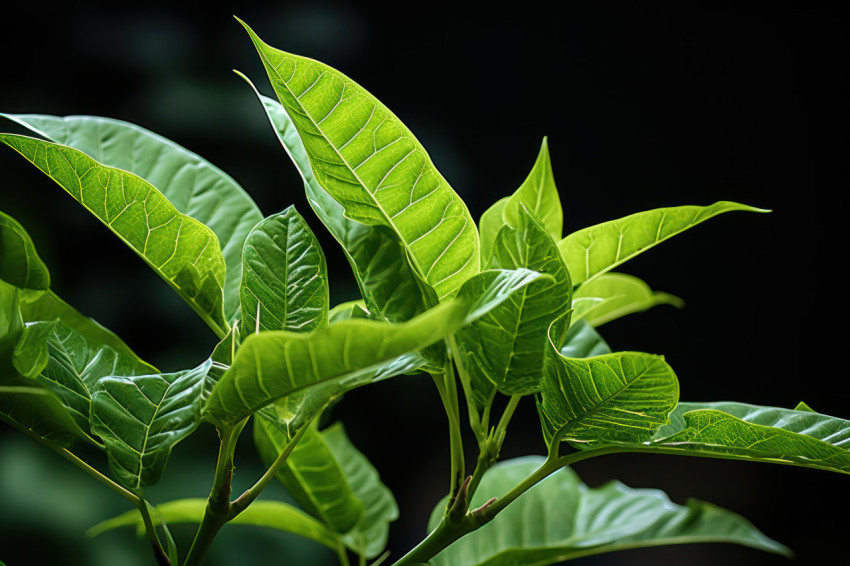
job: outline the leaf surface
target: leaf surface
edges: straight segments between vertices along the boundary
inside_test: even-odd
[[[164,469],[173,446],[194,431],[200,422],[204,381],[212,362],[209,360],[194,369],[168,374],[107,377],[99,380],[92,396],[92,409],[91,413],[92,431],[104,440],[111,469],[119,481],[128,488],[136,490],[155,483]]]
[[[256,205],[243,189],[227,174],[196,154],[161,136],[131,123],[99,117],[0,114],[24,126],[50,141],[77,149],[104,165],[130,172],[144,179],[165,196],[178,211],[200,221],[213,231],[220,244],[226,265],[226,276],[224,284],[224,308],[228,322],[232,322],[238,314],[239,300],[238,292],[242,270],[242,247],[250,229],[263,218]]]
[[[534,217],[538,219],[549,235],[557,241],[563,237],[563,211],[559,195],[554,180],[548,146],[548,140],[544,137],[538,156],[531,171],[526,179],[505,204],[502,213],[503,218],[507,225],[516,228],[522,224],[521,214],[523,208],[532,213]]]
[[[22,225],[13,218],[0,211],[0,280],[20,289],[45,290],[49,288],[50,280],[48,269],[38,255],[30,237]]]
[[[611,349],[605,341],[593,327],[584,320],[580,320],[576,323],[571,325],[564,340],[564,343],[560,350],[562,356],[569,358],[589,358],[612,353]]]
[[[592,326],[596,327],[629,314],[644,311],[654,306],[668,304],[680,308],[684,308],[684,302],[678,297],[662,292],[654,292],[642,279],[626,274],[609,272],[586,282],[577,289],[573,296],[573,307],[576,311],[572,318],[573,325],[578,319],[585,318]]]
[[[291,205],[284,211],[265,219],[256,225],[246,239],[243,256],[244,260],[243,280],[241,286],[242,335],[246,336],[256,331],[285,330],[295,332],[307,332],[326,325],[328,316],[328,283],[326,262],[319,243],[307,224]]]
[[[570,234],[557,244],[572,277],[573,284],[577,286],[602,274],[663,241],[721,213],[733,211],[767,212],[760,209],[728,201],[721,201],[709,206],[685,206],[656,209],[642,212],[586,228]]]
[[[223,314],[223,287],[225,276],[225,263],[215,235],[208,227],[191,217],[181,213],[150,183],[131,173],[101,164],[82,152],[68,147],[23,136],[0,134],[0,140],[17,151],[66,190],[70,195],[105,224],[128,245],[170,285],[174,288],[221,338],[229,329]]]
[[[484,527],[462,538],[432,559],[433,566],[504,566],[521,564],[548,565],[586,556],[626,549],[678,544],[716,542],[740,544],[772,553],[791,555],[786,547],[768,538],[741,516],[705,502],[690,499],[686,505],[674,504],[663,492],[653,489],[635,489],[615,481],[596,488],[588,488],[570,468],[564,468],[548,477],[520,497]],[[540,457],[526,457],[500,463],[487,472],[473,498],[471,507],[481,506],[489,497],[500,497],[538,468],[545,460]],[[429,527],[435,527],[444,515],[444,504],[434,510]]]
[[[426,152],[413,135],[383,104],[345,75],[319,62],[280,51],[265,44],[245,25],[259,53],[275,92],[300,134],[317,182],[344,208],[347,217],[369,226],[386,226],[397,235],[417,272],[435,291],[440,300],[453,296],[465,280],[477,273],[479,248],[478,233],[465,205],[434,166]]]
[[[485,265],[489,264],[494,242],[499,232],[506,224],[503,215],[503,211],[510,197],[504,197],[496,202],[483,213],[479,221],[479,228],[481,251],[481,263]]]
[[[689,454],[781,463],[845,473],[850,473],[850,421],[805,410],[794,410],[732,402],[680,403],[670,415],[670,423],[660,428],[649,442],[640,448],[650,450],[658,448]]]

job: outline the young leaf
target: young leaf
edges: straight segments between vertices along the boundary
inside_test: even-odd
[[[279,331],[254,334],[246,338],[237,352],[230,369],[224,375],[213,390],[205,408],[205,414],[216,424],[236,423],[268,403],[319,383],[352,375],[407,353],[430,345],[461,324],[467,310],[465,302],[454,302],[433,309],[408,322],[395,325],[370,320],[354,319],[340,322],[310,334],[304,334]]]
[[[276,501],[264,501],[260,500],[253,503],[228,523],[265,527],[292,533],[313,540],[337,551],[341,543],[338,535],[330,530],[315,519],[292,505]],[[181,499],[157,505],[158,517],[152,517],[156,523],[159,518],[171,524],[196,524],[201,522],[207,503],[205,499]],[[86,532],[90,538],[116,528],[134,526],[140,534],[144,532],[144,524],[139,513],[133,510],[104,521],[94,526]]]
[[[316,517],[334,531],[344,533],[353,528],[363,513],[363,505],[354,494],[343,472],[340,461],[335,458],[323,436],[315,424],[308,429],[278,472],[277,477],[304,510]],[[269,467],[291,440],[281,429],[262,418],[254,418],[254,442],[263,461]]]
[[[222,286],[225,278],[225,265],[215,234],[199,221],[181,213],[152,185],[131,173],[101,164],[84,153],[71,148],[22,136],[0,134],[0,140],[17,151],[55,181],[123,240],[170,285],[174,288],[221,338],[229,328],[224,319]]]
[[[637,277],[620,273],[605,273],[581,285],[573,294],[573,307],[575,311],[572,317],[573,325],[578,319],[585,318],[592,326],[596,327],[626,315],[647,310],[652,307],[663,304],[669,304],[679,308],[684,308],[684,301],[677,297],[664,292],[653,292],[647,284]]]
[[[118,480],[128,488],[135,490],[155,483],[164,469],[173,446],[194,431],[200,422],[204,380],[213,362],[209,360],[194,369],[168,374],[107,377],[99,380],[93,394],[91,415],[92,431],[103,439],[106,446],[110,467]]]
[[[483,213],[479,221],[479,230],[481,250],[481,265],[488,265],[490,262],[490,258],[495,240],[499,232],[506,224],[503,215],[503,211],[510,197],[504,197],[496,202]]]
[[[560,350],[561,355],[567,358],[589,358],[612,353],[611,349],[595,329],[585,320],[580,320],[576,323],[571,325],[564,340],[564,343]]]
[[[28,128],[35,133],[55,143],[65,145],[81,151],[102,164],[135,174],[154,186],[181,212],[208,226],[215,234],[220,244],[226,264],[226,276],[224,284],[224,308],[227,321],[232,322],[237,316],[239,304],[239,286],[242,270],[242,247],[248,232],[263,218],[256,205],[243,189],[228,175],[204,159],[169,140],[134,124],[112,119],[89,116],[74,116],[22,115],[0,114]]]
[[[705,502],[690,499],[685,506],[673,503],[663,492],[653,489],[635,489],[615,481],[596,488],[588,488],[570,468],[564,468],[545,479],[515,501],[487,525],[457,541],[432,559],[433,566],[504,566],[522,564],[544,566],[582,557],[627,549],[676,544],[718,542],[739,544],[772,553],[790,555],[789,549],[767,537],[741,516]],[[480,506],[491,497],[500,497],[543,464],[541,457],[526,457],[500,463],[487,472],[473,498],[471,508]],[[443,503],[434,510],[429,527],[435,527],[444,516]]]
[[[647,441],[668,419],[668,415],[678,400],[678,382],[672,368],[664,362],[663,357],[637,352],[621,352],[583,359],[565,357],[553,349],[548,358],[547,369],[538,406],[545,438],[549,445],[565,440],[580,448],[604,446],[614,443]]]
[[[244,272],[240,293],[242,318],[241,334],[247,336],[256,331],[286,330],[296,332],[310,331],[327,325],[328,301],[327,266],[319,243],[307,224],[291,205],[285,211],[267,218],[255,226],[246,239],[243,256]]]
[[[685,206],[656,209],[635,214],[586,228],[570,234],[557,244],[572,277],[573,284],[577,286],[602,274],[661,242],[721,213],[733,211],[767,212],[761,209],[727,201],[721,201],[709,206]]]
[[[322,436],[336,459],[341,465],[348,483],[357,498],[363,505],[364,511],[354,528],[343,535],[342,539],[347,546],[358,555],[370,558],[378,556],[386,546],[389,527],[389,523],[398,518],[398,508],[392,493],[380,480],[379,473],[369,461],[349,440],[342,425],[338,423],[322,431]]]
[[[259,53],[275,92],[301,135],[315,176],[320,185],[343,206],[347,217],[369,226],[387,226],[397,235],[416,270],[435,291],[440,300],[453,296],[464,281],[478,271],[478,233],[465,205],[434,166],[426,152],[413,135],[385,106],[345,75],[319,62],[277,50],[263,43],[249,27],[245,26]]]
[[[642,449],[661,448],[668,452],[673,451],[687,454],[713,456],[724,458],[782,463],[850,474],[850,421],[804,410],[793,410],[731,402],[710,403],[680,403],[670,415],[670,423],[660,428]]]
[[[524,207],[520,212],[515,228],[504,226],[496,239],[490,267],[510,269],[527,268],[551,277],[539,280],[512,294],[510,298],[474,322],[455,333],[459,359],[469,375],[472,391],[477,404],[486,399],[494,384],[500,393],[508,395],[524,395],[540,390],[545,354],[548,347],[547,330],[554,319],[569,308],[572,291],[569,275],[552,238]]]
[[[347,218],[343,207],[321,187],[315,178],[306,149],[290,117],[278,101],[262,96],[247,77],[240,75],[252,88],[262,104],[276,135],[303,179],[308,200],[315,213],[341,246],[351,266],[365,303],[372,314],[390,322],[403,322],[427,310],[429,303],[426,294],[419,288],[417,279],[403,246],[394,232],[386,226],[368,226]]]
[[[515,228],[521,225],[521,212],[523,208],[532,213],[535,218],[539,219],[548,234],[557,241],[563,237],[563,213],[560,199],[554,180],[548,146],[548,139],[544,137],[538,156],[531,171],[526,179],[505,204],[502,213],[503,218],[506,224]]]
[[[0,280],[20,289],[45,290],[49,288],[50,278],[47,268],[38,255],[31,239],[25,229],[13,218],[0,211]]]

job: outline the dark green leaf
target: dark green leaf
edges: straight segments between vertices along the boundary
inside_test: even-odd
[[[629,314],[640,312],[661,304],[669,304],[679,308],[684,308],[684,302],[678,297],[662,292],[653,292],[647,284],[637,277],[620,273],[605,273],[581,285],[573,294],[573,307],[575,312],[572,317],[573,324],[582,317],[595,327]]]
[[[103,165],[82,152],[67,147],[22,136],[0,134],[0,140],[17,151],[60,185],[76,200],[97,217],[125,242],[190,304],[196,312],[223,338],[229,328],[224,320],[222,287],[225,279],[225,264],[215,234],[201,222],[179,212],[159,191],[146,181],[125,171]]]
[[[805,410],[793,410],[731,402],[710,403],[680,403],[670,415],[670,423],[660,428],[648,443],[640,448],[651,450],[656,448],[688,454],[781,463],[845,473],[850,473],[850,421]]]
[[[257,331],[287,330],[294,332],[307,332],[327,325],[328,303],[327,267],[320,245],[304,220],[292,206],[284,211],[268,218],[256,225],[247,238],[243,252],[244,272],[241,288],[242,334],[246,336]]]
[[[791,555],[786,547],[770,539],[739,515],[704,502],[691,500],[684,506],[673,503],[663,492],[653,489],[634,489],[617,482],[610,482],[597,488],[588,488],[570,468],[564,468],[545,479],[515,501],[490,523],[457,541],[431,560],[434,566],[510,566],[521,564],[543,566],[586,556],[626,549],[678,544],[716,542],[740,544],[772,553]],[[533,472],[544,462],[542,457],[527,457],[500,463],[486,473],[470,505],[475,508],[491,497],[500,497]],[[444,503],[434,510],[429,527],[434,528],[444,516]]]
[[[38,255],[31,239],[23,227],[16,220],[0,211],[0,280],[20,289],[45,290],[49,288],[50,278],[47,268]]]
[[[239,304],[239,287],[242,271],[242,246],[251,228],[262,219],[262,215],[252,200],[231,177],[199,156],[167,139],[133,124],[106,118],[87,116],[8,115],[4,116],[28,128],[40,136],[83,152],[104,165],[124,170],[143,178],[160,192],[181,212],[208,226],[216,235],[226,263],[226,276],[224,284],[224,307],[227,319],[230,323],[237,317]]]
[[[760,209],[728,201],[721,201],[709,206],[683,206],[650,210],[593,226],[574,232],[559,242],[558,246],[571,275],[573,284],[577,286],[611,269],[663,241],[721,213],[733,211],[767,212]]]
[[[259,53],[277,96],[300,134],[318,183],[344,207],[346,216],[363,224],[388,227],[397,235],[417,273],[434,289],[440,300],[454,295],[465,280],[478,271],[478,233],[465,205],[434,166],[424,149],[405,126],[373,96],[341,73],[319,62],[279,51],[264,43],[245,25]]]
[[[91,415],[92,431],[103,439],[107,449],[110,467],[119,481],[127,487],[135,490],[155,483],[164,469],[173,446],[192,432],[200,422],[204,381],[212,362],[209,360],[197,368],[169,374],[106,377],[99,380],[93,394]]]

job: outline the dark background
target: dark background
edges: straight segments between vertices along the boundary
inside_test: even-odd
[[[697,3],[671,8],[653,4],[571,3],[555,8],[525,2],[508,11],[464,12],[457,3],[445,6],[397,3],[390,10],[324,2],[282,2],[272,7],[96,9],[25,7],[0,19],[0,111],[100,115],[133,121],[196,151],[235,177],[268,215],[294,203],[324,240],[332,280],[332,304],[357,294],[346,261],[306,205],[299,179],[279,145],[252,93],[230,70],[241,69],[267,93],[271,92],[252,46],[230,13],[234,11],[275,47],[321,59],[351,76],[383,101],[412,129],[477,219],[492,202],[516,189],[534,162],[541,138],[547,134],[568,231],[649,208],[732,200],[775,210],[769,215],[734,213],[716,218],[630,262],[623,270],[688,301],[685,311],[664,307],[605,325],[600,331],[614,348],[663,353],[678,373],[684,400],[731,400],[790,407],[802,399],[821,412],[849,418],[846,361],[847,278],[841,275],[846,253],[845,189],[847,21],[833,13],[780,2],[765,8],[718,9]],[[12,150],[0,151],[0,208],[24,223],[51,269],[56,292],[119,334],[142,356],[165,371],[189,367],[207,356],[216,340],[185,304],[97,221]],[[797,552],[797,564],[829,564],[844,561],[849,480],[836,474],[779,466],[663,456],[622,456],[583,462],[575,468],[593,486],[617,477],[632,486],[664,488],[680,504],[691,495],[733,509]],[[0,559],[10,566],[37,564],[150,564],[146,548],[129,533],[112,533],[82,544],[85,528],[129,506],[62,461],[5,428],[0,429]],[[390,531],[394,558],[421,539],[429,511],[446,489],[448,474],[447,429],[436,392],[426,377],[403,377],[353,392],[335,409],[355,443],[368,455],[397,496],[403,517]],[[228,526],[213,549],[217,564],[334,563],[328,553],[286,535]],[[207,494],[216,450],[213,431],[206,427],[176,449],[162,484],[149,491],[154,502]],[[786,564],[785,559],[730,545],[703,545],[627,552],[585,560],[584,564]],[[509,457],[544,451],[531,399],[514,418],[503,455]],[[261,473],[247,433],[239,452],[238,485],[247,485]],[[191,536],[191,528],[177,528],[178,538]]]

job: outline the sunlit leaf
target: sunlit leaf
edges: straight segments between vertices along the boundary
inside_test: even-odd
[[[538,156],[530,173],[522,184],[505,204],[502,213],[504,221],[510,226],[516,228],[521,225],[521,212],[523,208],[532,213],[534,217],[538,219],[549,235],[557,241],[563,237],[563,211],[559,195],[555,184],[549,152],[547,138],[544,137]]]
[[[626,315],[646,310],[656,305],[667,304],[680,308],[684,308],[684,302],[678,297],[662,292],[654,292],[647,284],[637,277],[620,273],[605,273],[581,285],[573,294],[573,307],[575,311],[572,318],[573,324],[583,317],[592,325],[596,327]]]

